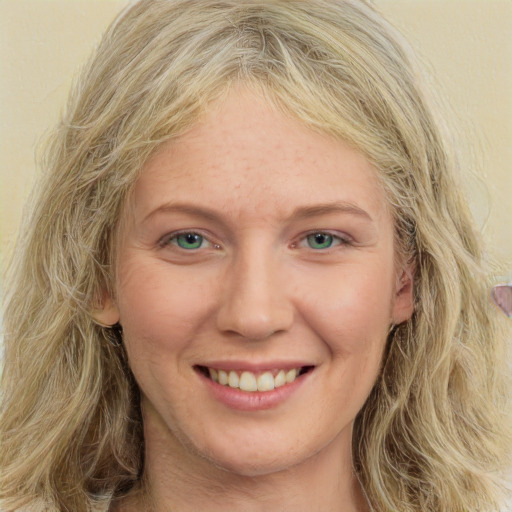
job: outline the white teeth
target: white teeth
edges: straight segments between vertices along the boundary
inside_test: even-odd
[[[228,383],[228,376],[226,372],[222,370],[219,370],[218,373],[218,382],[223,385],[227,385]]]
[[[238,371],[232,370],[228,372],[224,370],[217,370],[213,368],[208,368],[209,375],[212,380],[222,385],[240,389],[247,392],[253,392],[258,391],[263,392],[272,390],[293,382],[299,376],[300,370],[296,368],[287,371],[282,369],[277,372],[266,371],[261,374],[257,375],[249,371]]]
[[[297,375],[297,370],[295,369],[291,369],[293,370],[289,370],[286,374],[286,382],[289,383],[293,382],[295,379]]]
[[[257,387],[258,391],[268,391],[274,389],[275,385],[274,380],[274,378],[271,372],[266,372],[262,374],[257,378]]]
[[[240,390],[252,392],[259,390],[258,389],[256,378],[254,374],[245,370],[240,377],[239,386]]]
[[[285,383],[286,385],[286,376],[284,370],[280,370],[278,374],[275,376],[274,381],[275,388],[277,388],[283,386]]]
[[[234,388],[238,388],[239,386],[239,379],[238,374],[234,371],[230,371],[228,378],[228,383],[230,387]]]

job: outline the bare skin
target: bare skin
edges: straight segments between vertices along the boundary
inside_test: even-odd
[[[110,324],[120,321],[131,366],[141,390],[146,447],[144,491],[113,504],[114,512],[148,511],[155,512],[224,511],[365,512],[369,509],[352,467],[351,447],[353,424],[376,379],[390,325],[406,321],[412,313],[412,288],[409,269],[399,267],[395,253],[392,217],[374,169],[365,157],[347,145],[315,132],[272,108],[251,90],[235,89],[186,134],[168,143],[148,161],[125,210],[117,263],[117,300],[107,299],[99,319]],[[217,382],[217,370],[258,375],[297,367],[298,374],[284,386],[260,394]]]
[[[185,474],[182,467],[169,469],[160,456],[155,457],[154,463],[149,461],[154,475],[149,488],[142,490],[113,505],[110,512],[193,512],[201,509],[210,512],[236,511],[245,512],[265,512],[269,510],[283,512],[369,512],[368,504],[350,464],[344,468],[339,466],[339,459],[334,458],[337,454],[331,452],[331,460],[327,460],[323,452],[312,457],[308,464],[304,464],[264,477],[247,477],[228,472],[219,472],[214,480],[207,462],[199,473],[195,464],[188,468],[189,474]],[[150,453],[161,453],[169,447],[155,446],[149,449]],[[350,452],[340,458],[345,461],[350,460]],[[184,452],[183,447],[175,446],[177,452]],[[308,482],[306,491],[303,486],[304,482]]]

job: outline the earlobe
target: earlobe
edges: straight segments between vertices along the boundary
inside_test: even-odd
[[[105,327],[110,327],[114,325],[119,322],[120,316],[118,308],[116,304],[109,294],[105,291],[100,299],[100,303],[93,308],[92,313],[93,318],[101,325]]]
[[[409,268],[404,269],[400,278],[397,283],[397,289],[393,308],[392,323],[395,325],[408,321],[411,317],[414,311],[414,302],[413,269]]]

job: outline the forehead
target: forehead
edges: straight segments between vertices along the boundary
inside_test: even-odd
[[[145,165],[134,191],[134,206],[141,215],[157,205],[173,200],[199,202],[209,207],[235,211],[240,215],[245,212],[286,215],[290,209],[303,205],[336,201],[357,202],[376,216],[380,216],[387,212],[387,201],[376,170],[365,156],[340,140],[312,130],[299,121],[280,112],[259,95],[246,89],[233,90],[225,99],[212,105],[208,112],[186,133],[162,146]]]

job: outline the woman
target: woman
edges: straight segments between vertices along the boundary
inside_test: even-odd
[[[1,510],[203,510],[434,511],[501,510],[509,496],[506,475],[511,456],[506,343],[497,315],[489,304],[481,249],[454,175],[457,168],[423,95],[417,71],[391,29],[367,3],[356,1],[230,1],[144,0],[127,9],[111,27],[77,85],[47,154],[46,169],[12,272],[6,315],[6,344],[3,386]]]

